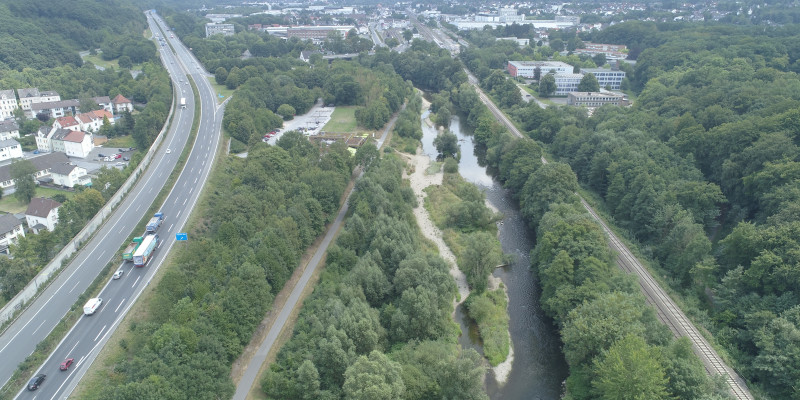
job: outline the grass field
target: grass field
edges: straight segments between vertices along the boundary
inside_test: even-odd
[[[103,146],[105,148],[122,148],[135,147],[135,142],[131,135],[127,135],[125,136],[117,137],[109,139]]]
[[[336,107],[331,116],[330,121],[321,130],[327,132],[346,133],[352,133],[359,132],[354,114],[357,107],[353,106],[346,106],[344,107]]]
[[[217,96],[217,102],[220,104],[233,94],[234,90],[228,89],[226,86],[217,84],[215,79],[212,75],[212,77],[208,77],[208,80]],[[224,97],[220,97],[221,94]]]
[[[25,212],[27,208],[27,204],[22,204],[11,194],[5,195],[0,199],[0,211],[14,214]],[[57,194],[62,194],[69,198],[74,197],[74,192],[52,189],[51,188],[37,187],[35,197],[51,197]]]

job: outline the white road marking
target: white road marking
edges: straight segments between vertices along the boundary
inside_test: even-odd
[[[171,224],[168,230],[170,232],[171,232],[174,225],[175,224]]]
[[[68,293],[72,293],[72,292],[77,286],[80,282],[81,281],[77,281],[73,287]]]
[[[140,280],[141,276],[142,275],[138,276],[136,280],[132,286],[133,287],[135,287],[139,280]]]
[[[126,300],[126,298],[123,298],[122,300],[115,310],[114,313],[117,313],[119,309],[124,303]]]
[[[38,329],[40,329],[42,325],[47,321],[45,320],[43,320],[40,324],[31,334],[31,335],[35,334]]]
[[[68,355],[72,353],[77,346],[79,342],[79,341],[75,343],[75,344],[70,350],[67,354],[68,354]]]
[[[97,335],[94,340],[94,341],[98,341],[97,340],[101,335],[105,329],[106,329],[107,325],[104,325],[103,327]]]

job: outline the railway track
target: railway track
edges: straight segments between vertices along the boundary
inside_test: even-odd
[[[676,337],[685,336],[690,339],[694,351],[702,361],[709,375],[720,375],[724,377],[731,392],[737,400],[750,400],[754,399],[743,380],[733,369],[726,365],[713,348],[669,296],[658,284],[650,274],[632,254],[629,250],[609,228],[585,200],[581,196],[580,201],[583,206],[602,228],[609,238],[609,244],[618,254],[617,263],[624,271],[637,275],[640,286],[648,302],[656,309],[659,319],[668,326]]]
[[[585,200],[576,193],[585,209],[600,225],[608,237],[610,247],[618,253],[617,263],[619,267],[628,273],[636,274],[642,291],[648,301],[656,310],[659,320],[666,324],[676,337],[687,336],[691,342],[693,350],[700,359],[709,375],[719,375],[723,376],[733,396],[738,400],[754,400],[744,381],[733,369],[726,365],[713,348],[692,323],[629,250],[609,228],[606,224]],[[470,79],[482,102],[487,106],[494,116],[510,130],[512,134],[518,137],[525,137],[482,91],[473,79]],[[541,162],[547,165],[547,160],[542,156]]]

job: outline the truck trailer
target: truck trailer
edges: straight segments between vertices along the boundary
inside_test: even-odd
[[[123,260],[132,260],[134,252],[135,252],[141,243],[143,239],[142,237],[135,237],[132,241],[124,250],[122,256]]]
[[[159,212],[154,214],[154,217],[150,219],[150,220],[146,226],[146,232],[149,233],[154,233],[162,223],[164,219],[164,217],[163,213]]]
[[[142,242],[138,248],[133,255],[133,262],[135,267],[141,267],[145,266],[153,254],[158,244],[159,238],[157,234],[149,234],[144,237]]]

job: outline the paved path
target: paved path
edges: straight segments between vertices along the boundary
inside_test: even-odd
[[[302,275],[290,294],[282,309],[271,326],[266,337],[248,364],[237,386],[233,400],[245,400],[250,390],[256,381],[260,370],[277,339],[295,308],[300,306],[299,301],[310,279],[318,267],[328,247],[334,239],[349,208],[349,199],[352,192],[349,192],[335,220],[329,227],[322,242],[306,267]],[[376,146],[381,149],[388,135],[389,131],[394,127],[399,111],[388,123],[380,139],[377,140]],[[364,174],[361,172],[356,179],[360,178]]]

